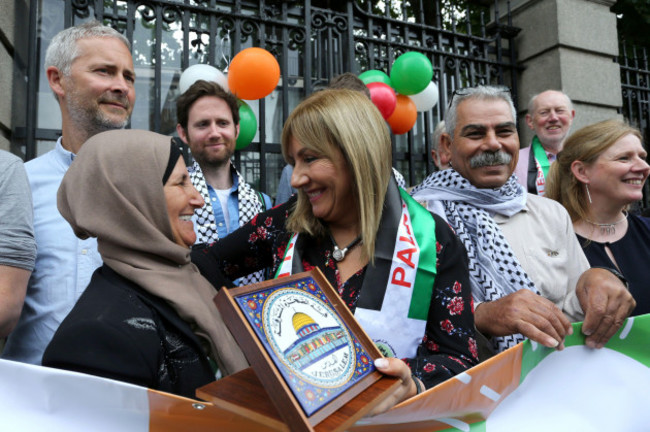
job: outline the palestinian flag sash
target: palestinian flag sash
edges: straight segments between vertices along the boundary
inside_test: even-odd
[[[550,165],[547,154],[537,136],[534,136],[532,143],[532,152],[534,156],[537,172],[537,177],[535,182],[538,196],[544,196],[545,192],[545,185]]]
[[[390,180],[375,247],[375,263],[367,268],[354,316],[384,355],[402,358],[413,358],[424,336],[436,273],[436,251],[435,222],[432,214]],[[302,238],[296,233],[290,238],[283,261],[279,267],[275,277],[281,277],[304,271],[300,254]]]

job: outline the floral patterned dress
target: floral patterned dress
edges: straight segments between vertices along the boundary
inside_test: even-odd
[[[464,247],[444,220],[434,214],[436,226],[437,254],[437,270],[425,332],[415,358],[403,359],[428,389],[477,364],[478,358],[474,324],[473,303],[469,281],[467,255]],[[192,260],[206,277],[216,286],[221,286],[222,274],[229,278],[234,279],[263,268],[271,268],[270,276],[274,275],[282,259],[291,235],[285,228],[285,222],[296,200],[295,196],[287,202],[259,215],[224,239],[210,245],[196,245],[192,253]],[[332,257],[333,245],[328,238],[315,238],[302,234],[306,238],[301,255],[305,271],[318,267],[354,314],[367,266],[361,269],[346,281],[342,282],[335,262]]]

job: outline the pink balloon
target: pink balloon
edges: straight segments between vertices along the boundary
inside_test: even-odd
[[[391,116],[395,109],[397,104],[397,96],[394,90],[386,84],[381,82],[372,82],[367,84],[371,97],[372,102],[376,105],[384,119],[388,119]]]

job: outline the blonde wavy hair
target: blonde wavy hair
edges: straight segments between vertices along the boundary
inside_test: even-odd
[[[390,137],[386,123],[375,106],[368,98],[358,91],[339,89],[328,89],[314,93],[295,108],[284,125],[281,142],[283,155],[286,161],[290,161],[288,154],[291,139],[296,139],[302,146],[332,161],[338,150],[342,153],[353,180],[352,188],[360,219],[362,246],[362,256],[373,263],[375,243],[389,180],[391,176],[392,157]],[[313,215],[311,205],[304,191],[298,189],[298,199],[294,210],[287,221],[286,227],[289,231],[308,234],[317,237],[324,237],[327,233],[327,229],[323,223]]]
[[[601,154],[616,142],[627,135],[634,135],[641,141],[643,140],[640,132],[623,121],[616,119],[609,119],[581,128],[568,138],[549,171],[545,196],[561,203],[567,210],[573,222],[586,219],[588,215],[588,210],[589,203],[584,184],[577,180],[571,170],[571,166],[574,161],[581,161],[588,165],[593,164]]]

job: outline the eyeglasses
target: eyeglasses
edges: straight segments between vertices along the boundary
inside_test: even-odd
[[[464,96],[469,95],[475,92],[477,88],[485,86],[476,86],[472,87],[468,87],[455,89],[449,101],[449,108],[453,101],[456,96]],[[499,93],[506,93],[510,95],[511,91],[509,87],[505,86],[489,86],[494,89]]]

